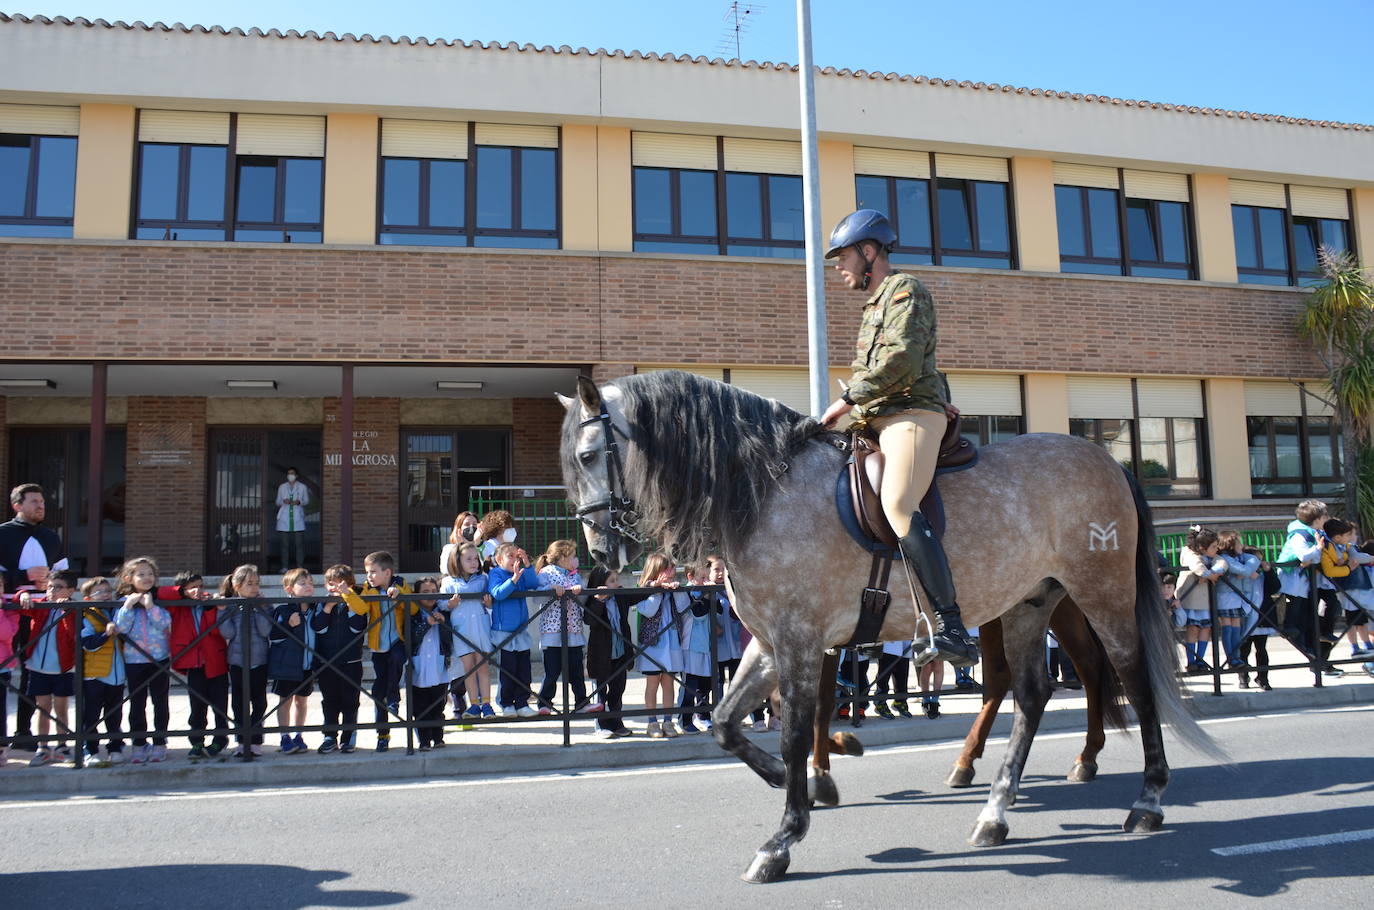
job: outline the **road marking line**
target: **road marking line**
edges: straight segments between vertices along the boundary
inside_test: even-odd
[[[1221,856],[1238,856],[1268,853],[1357,842],[1374,839],[1374,828],[1363,830],[1338,833],[1226,847],[1212,848],[1211,852]]]
[[[46,800],[0,801],[0,807],[7,809],[36,808],[71,808],[130,805],[177,801],[197,801],[268,797],[272,798],[430,789],[467,788],[494,785],[559,782],[577,779],[605,779],[712,771],[747,771],[748,767],[728,756],[652,767],[538,773],[515,776],[496,775],[460,780],[424,780],[379,784],[296,787],[263,787],[251,789],[141,794],[80,794]],[[1323,713],[1342,713],[1374,710],[1374,705],[1353,705],[1321,709],[1212,718],[1199,721],[1204,726]],[[919,745],[872,746],[865,751],[869,755],[901,755],[961,749],[964,740],[951,740]],[[1082,738],[1083,730],[1037,734],[1036,741]],[[1009,737],[990,738],[988,745],[1005,744]],[[1127,732],[1139,731],[1137,726],[1131,726]]]

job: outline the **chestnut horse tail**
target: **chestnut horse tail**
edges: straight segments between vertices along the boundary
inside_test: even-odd
[[[1099,681],[1103,724],[1123,733],[1128,727],[1129,719],[1125,710],[1126,701],[1122,684],[1112,665],[1105,649],[1095,630],[1089,626],[1088,630],[1094,649],[1092,658],[1096,663]]]
[[[1228,764],[1233,760],[1198,723],[1196,711],[1191,701],[1184,698],[1178,674],[1178,648],[1175,643],[1171,619],[1162,596],[1152,512],[1137,481],[1126,472],[1136,509],[1138,527],[1136,557],[1136,616],[1142,655],[1147,671],[1151,690],[1160,721],[1170,727],[1175,737],[1185,745],[1221,763]]]

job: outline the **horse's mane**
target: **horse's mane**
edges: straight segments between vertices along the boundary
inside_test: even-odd
[[[728,557],[754,530],[770,495],[797,449],[808,440],[826,432],[815,419],[731,385],[679,371],[656,371],[622,378],[611,383],[622,391],[624,412],[634,443],[625,464],[626,484],[640,516],[639,530],[656,541],[677,560],[696,563],[716,552]]]

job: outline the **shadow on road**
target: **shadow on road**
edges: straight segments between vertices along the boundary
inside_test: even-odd
[[[268,906],[290,910],[308,907],[379,907],[410,901],[411,895],[396,891],[325,889],[324,884],[349,878],[349,873],[281,865],[245,864],[185,864],[85,870],[0,874],[0,890],[6,910],[49,908],[57,904],[109,908],[200,906]]]

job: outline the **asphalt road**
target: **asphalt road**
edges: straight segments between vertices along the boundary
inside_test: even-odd
[[[631,770],[333,787],[72,798],[0,802],[8,835],[0,869],[0,904],[8,910],[35,907],[517,907],[634,906],[726,908],[993,907],[1246,907],[1265,897],[1285,907],[1367,907],[1374,834],[1374,706],[1216,719],[1206,725],[1236,759],[1235,767],[1219,767],[1173,746],[1164,832],[1129,837],[1118,830],[1140,786],[1139,740],[1111,735],[1097,782],[1073,785],[1062,778],[1078,748],[1078,734],[1042,736],[1033,751],[1006,845],[974,850],[964,842],[984,799],[992,764],[984,761],[974,789],[953,792],[942,785],[955,744],[888,747],[835,763],[844,806],[815,813],[810,837],[794,850],[790,875],[773,886],[746,885],[737,878],[781,816],[781,797],[740,765],[724,761]]]

